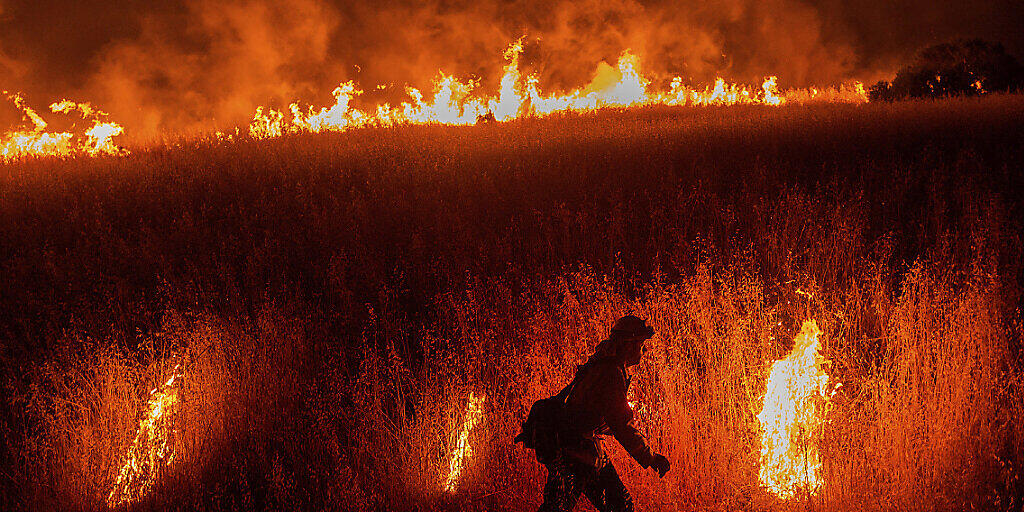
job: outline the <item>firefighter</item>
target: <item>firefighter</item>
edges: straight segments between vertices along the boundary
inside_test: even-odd
[[[662,478],[669,470],[671,463],[661,454],[652,454],[644,439],[632,424],[633,413],[627,401],[629,379],[625,369],[639,363],[645,349],[643,343],[655,333],[643,320],[635,316],[625,316],[616,321],[608,338],[600,343],[586,363],[580,366],[566,396],[558,438],[558,449],[552,460],[546,462],[548,474],[541,511],[572,511],[581,493],[588,498],[598,511],[633,511],[632,498],[602,448],[601,436],[611,434],[642,467],[655,469]]]

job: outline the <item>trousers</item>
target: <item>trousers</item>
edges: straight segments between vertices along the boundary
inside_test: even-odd
[[[581,494],[585,495],[599,512],[634,512],[632,498],[619,477],[613,465],[606,460],[599,468],[566,461],[560,456],[553,462],[547,465],[548,479],[544,489],[544,501],[538,512],[572,512]]]

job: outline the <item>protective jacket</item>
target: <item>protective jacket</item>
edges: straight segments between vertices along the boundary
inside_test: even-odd
[[[597,468],[601,467],[607,459],[601,445],[600,436],[611,434],[643,468],[650,467],[652,460],[652,454],[643,437],[632,424],[633,412],[627,401],[629,379],[619,358],[594,353],[586,363],[578,368],[575,381],[565,403],[563,428],[560,437],[562,453],[571,460]]]

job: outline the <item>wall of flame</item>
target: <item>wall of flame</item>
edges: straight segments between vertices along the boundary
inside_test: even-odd
[[[566,93],[541,92],[539,75],[522,73],[519,62],[524,48],[521,38],[510,44],[504,53],[505,63],[496,95],[481,94],[478,79],[464,79],[439,71],[429,95],[414,87],[406,86],[405,93],[410,100],[396,104],[381,103],[369,108],[357,108],[353,103],[363,92],[354,81],[344,82],[333,90],[334,104],[317,109],[311,106],[302,107],[298,101],[291,102],[286,112],[263,106],[257,107],[246,134],[257,139],[304,132],[342,131],[358,127],[409,124],[469,125],[489,121],[507,121],[527,116],[544,116],[564,112],[588,112],[607,107],[623,108],[636,106],[781,105],[787,102],[866,102],[867,98],[863,85],[856,81],[836,88],[779,90],[777,76],[767,76],[759,88],[730,83],[720,77],[709,87],[691,87],[680,77],[673,78],[668,90],[656,91],[642,73],[640,55],[626,49],[613,67],[603,62],[598,66],[592,81]],[[128,152],[114,141],[125,132],[123,127],[89,104],[63,100],[50,105],[51,113],[80,114],[87,125],[74,131],[61,132],[49,131],[47,122],[18,93],[3,92],[20,112],[26,125],[0,134],[0,162],[35,156],[122,155]],[[227,135],[216,131],[216,136],[233,137],[241,132]]]
[[[615,66],[600,64],[591,83],[564,94],[541,92],[537,75],[524,75],[520,69],[520,57],[523,51],[523,38],[509,45],[504,54],[505,62],[497,96],[478,95],[478,80],[460,80],[441,71],[433,84],[432,99],[416,88],[406,87],[406,93],[413,100],[395,105],[384,103],[369,109],[353,108],[353,100],[363,93],[353,81],[343,83],[333,91],[335,104],[317,110],[312,107],[302,108],[298,102],[291,103],[287,112],[259,106],[248,130],[253,138],[277,137],[287,133],[338,131],[364,126],[390,126],[398,124],[429,124],[470,125],[485,121],[507,121],[526,116],[544,116],[565,112],[587,112],[610,107],[620,108],[656,105],[672,106],[755,105],[779,106],[787,102],[837,102],[860,103],[867,101],[866,90],[859,82],[828,89],[804,89],[779,92],[776,76],[768,76],[758,89],[727,82],[719,77],[711,87],[697,88],[687,86],[681,77],[672,78],[670,90],[658,91],[651,89],[651,81],[642,75],[640,57],[628,49],[620,55]]]

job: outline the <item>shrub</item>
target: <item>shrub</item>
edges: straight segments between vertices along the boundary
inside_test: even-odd
[[[892,81],[880,81],[869,88],[869,99],[891,101],[900,99],[967,95],[972,96],[988,93],[1018,90],[1024,83],[1024,70],[1015,58],[1007,53],[1001,44],[994,44],[978,39],[970,39],[930,46],[920,51],[911,64],[901,69]]]

